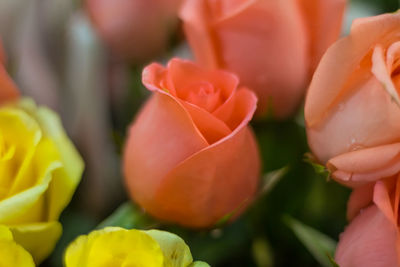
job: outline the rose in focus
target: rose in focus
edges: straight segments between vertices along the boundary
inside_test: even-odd
[[[65,254],[65,263],[66,267],[76,267],[125,266],[158,267],[209,267],[208,264],[201,262],[193,262],[192,256],[189,248],[181,238],[171,233],[157,230],[142,231],[133,229],[129,230],[116,227],[108,227],[101,230],[94,231],[86,236],[80,236],[72,243],[68,247]]]
[[[113,51],[123,59],[127,59],[135,63],[141,63],[166,51],[172,36],[178,25],[178,17],[177,13],[180,6],[181,0],[115,0],[111,1],[107,0],[86,0],[86,4],[89,15],[95,27],[104,41],[108,44]]]
[[[8,227],[11,231],[15,241],[31,253],[36,262],[40,262],[49,255],[61,234],[61,226],[58,220],[60,214],[70,200],[75,189],[80,180],[83,169],[83,163],[79,155],[65,134],[57,115],[46,108],[38,107],[30,99],[23,99],[3,104],[0,108],[0,170],[1,174],[0,185],[0,224]]]
[[[241,83],[256,92],[260,102],[257,114],[265,117],[270,111],[275,118],[285,118],[294,113],[301,100],[310,76],[326,48],[337,39],[340,31],[346,0],[287,0],[283,1],[261,0],[189,0],[183,3],[180,16],[184,23],[185,31],[196,58],[201,64],[209,68],[217,68],[226,69],[239,75]]]
[[[349,36],[340,40],[330,47],[318,66],[306,98],[305,115],[309,145],[316,158],[330,170],[334,179],[354,189],[348,203],[348,218],[352,221],[341,236],[335,258],[341,267],[374,266],[396,266],[400,265],[398,218],[399,203],[400,143],[400,103],[399,99],[400,79],[400,12],[355,20]]]
[[[335,178],[340,182],[353,186],[387,176],[390,168],[383,168],[383,164],[396,163],[394,160],[397,143],[400,139],[400,104],[398,92],[400,88],[400,42],[398,38],[400,22],[400,13],[395,13],[357,20],[353,23],[350,35],[334,44],[326,53],[317,69],[307,95],[305,109],[305,117],[309,144],[313,153],[321,163],[327,163]],[[367,160],[368,153],[359,154],[354,152],[368,148],[375,149],[374,159],[367,166],[361,164],[360,160]],[[361,177],[352,173],[365,173],[366,177]]]
[[[212,226],[225,216],[231,214],[235,217],[249,204],[257,188],[260,169],[260,162],[258,148],[251,129],[247,126],[256,108],[257,97],[251,91],[245,88],[237,89],[238,83],[237,77],[227,72],[216,70],[211,71],[205,70],[190,62],[177,59],[172,59],[166,68],[158,64],[151,64],[143,70],[143,83],[153,94],[142,109],[130,128],[124,152],[124,166],[125,182],[132,198],[149,213],[160,219],[191,227],[207,227]]]

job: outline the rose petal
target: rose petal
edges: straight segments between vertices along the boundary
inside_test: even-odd
[[[366,209],[352,221],[350,225],[346,228],[345,232],[341,234],[335,257],[336,262],[342,267],[376,267],[399,266],[400,262],[399,258],[400,252],[399,233],[396,225],[390,222],[380,210],[374,205]]]
[[[58,151],[59,156],[62,163],[62,167],[54,171],[52,181],[49,185],[49,191],[47,196],[48,206],[48,220],[56,220],[62,211],[70,201],[81,179],[84,167],[84,163],[81,157],[71,141],[69,139],[64,130],[60,119],[57,114],[47,108],[34,106],[34,104],[27,101],[21,101],[20,106],[29,112],[39,123],[44,137],[51,139],[56,147]]]
[[[246,11],[246,9],[257,3],[258,0],[249,0],[245,1],[241,0],[208,0],[208,5],[210,8],[214,18],[216,22],[228,19],[235,16],[239,15],[239,13]]]
[[[362,209],[370,205],[373,199],[374,185],[374,183],[370,183],[363,186],[354,189],[351,194],[347,205],[347,218],[350,222],[355,216],[357,216],[361,209]]]
[[[211,71],[203,69],[191,62],[178,59],[175,58],[169,61],[168,65],[169,75],[170,75],[176,90],[177,96],[182,99],[185,99],[192,85],[197,83],[206,81],[208,83],[213,85],[215,89],[220,90],[221,95],[222,99],[226,100],[232,95],[234,91],[237,87],[239,82],[237,77],[231,73],[219,70]]]
[[[128,186],[131,190],[131,196],[140,204],[145,207],[154,202],[152,199],[164,176],[182,161],[200,150],[208,146],[208,143],[197,129],[186,110],[174,99],[170,95],[159,93],[155,93],[146,104],[131,127],[125,148],[124,163],[125,180]]]
[[[237,215],[248,205],[257,187],[260,165],[258,148],[252,131],[248,129],[247,125],[255,110],[256,98],[253,92],[246,89],[241,89],[226,107],[229,112],[225,113],[221,111],[221,115],[227,115],[228,122],[240,123],[232,133],[210,146],[198,152],[181,163],[165,178],[156,196],[155,202],[150,212],[162,219],[170,220],[174,218],[179,224],[195,227],[202,227],[211,225],[224,216],[230,213]],[[167,196],[171,200],[167,203],[161,201]],[[236,120],[235,114],[239,114],[242,118]],[[236,180],[225,181],[224,177],[228,178]],[[219,202],[218,208],[214,205]],[[228,185],[230,190],[225,190]],[[206,218],[204,214],[210,214]],[[180,192],[179,195],[173,192]]]
[[[177,14],[181,0],[137,0],[133,1],[121,0],[114,0],[111,2],[107,0],[86,0],[85,3],[86,10],[92,21],[93,26],[97,31],[98,34],[106,43],[121,59],[128,60],[133,63],[137,64],[145,62],[157,56],[166,51],[172,33],[175,29],[178,21]]]
[[[230,213],[234,213],[236,217],[243,208],[250,203],[257,187],[259,175],[260,164],[258,150],[253,133],[245,127],[213,145],[206,148],[185,160],[172,170],[164,180],[155,195],[153,205],[149,212],[162,219],[173,221],[183,225],[194,227],[203,227],[212,225]]]
[[[396,181],[395,188],[394,201],[393,206],[396,207],[400,207],[400,177],[398,174]],[[395,208],[394,211],[394,217],[396,222],[398,222],[399,209],[397,208]]]
[[[364,184],[378,180],[384,177],[392,176],[400,171],[400,143],[393,144],[358,150],[342,154],[330,160],[327,165],[329,169],[333,170],[333,177],[342,183],[352,187],[360,186]]]
[[[226,16],[217,21],[212,27],[220,59],[220,68],[228,69],[239,75],[241,84],[256,92],[259,99],[259,107],[258,114],[262,115],[266,113],[272,103],[272,113],[279,118],[286,117],[295,110],[303,94],[307,77],[308,67],[306,30],[298,7],[294,1],[259,1],[247,1],[246,5],[241,5],[234,15]],[[204,53],[196,54],[196,58],[201,58]]]
[[[175,96],[176,92],[173,84],[168,74],[168,70],[161,65],[156,63],[152,63],[144,68],[142,74],[142,81],[146,88],[150,90],[151,91],[160,91],[169,93]]]
[[[0,259],[1,257],[3,263],[7,263],[10,267],[11,266],[36,267],[35,266],[32,256],[24,249],[18,244],[13,241],[7,240],[1,240],[0,238]]]
[[[17,225],[10,227],[15,241],[26,249],[33,257],[35,262],[38,263],[42,262],[53,251],[57,241],[60,237],[62,232],[62,227],[60,223],[56,221],[51,221],[49,222],[26,224]],[[38,246],[38,241],[39,239],[42,245]]]
[[[311,41],[310,43],[311,49],[310,48],[311,62],[311,70],[314,70],[317,66],[322,56],[330,45],[337,39],[340,34],[344,11],[346,4],[346,0],[297,0],[300,6],[304,15]]]
[[[189,113],[196,126],[202,134],[204,138],[208,141],[209,144],[212,144],[223,138],[227,136],[231,133],[231,129],[222,121],[215,116],[205,110],[198,107],[194,105],[187,103],[181,103]]]
[[[256,109],[257,103],[257,98],[255,94],[251,91],[246,88],[242,88],[235,94],[236,95],[227,101],[227,102],[214,112],[215,116],[226,123],[232,131],[241,125],[247,124],[251,120]]]
[[[236,73],[240,78],[241,84],[256,92],[260,100],[259,114],[266,114],[272,101],[274,115],[281,118],[291,114],[297,106],[302,96],[308,70],[307,47],[307,38],[300,11],[295,1],[262,1],[258,0],[242,1],[206,1],[190,0],[185,2],[184,6],[181,12],[181,17],[184,22],[185,31],[196,58],[201,64],[211,68],[223,68]]]
[[[387,49],[386,58],[386,64],[388,69],[392,71],[396,69],[399,66],[400,62],[396,59],[399,59],[400,57],[400,41],[398,41],[394,43],[390,45],[391,46]]]
[[[31,209],[47,190],[52,178],[52,172],[56,169],[61,167],[60,162],[55,162],[50,164],[41,170],[40,177],[41,179],[32,187],[12,196],[0,201],[0,222],[4,224],[9,223],[16,223],[19,217],[23,218],[31,215],[36,216],[30,213]]]
[[[211,68],[216,68],[220,65],[218,52],[217,49],[217,43],[213,36],[210,26],[206,21],[211,20],[211,11],[206,3],[206,0],[189,0],[183,2],[180,12],[180,18],[185,22],[183,25],[185,32],[191,32],[194,34],[187,34],[187,38],[195,55],[203,55],[196,60],[202,65]],[[200,38],[200,42],[196,41]]]
[[[305,109],[305,116],[306,122],[309,127],[314,127],[321,119],[325,117],[334,104],[340,102],[340,97],[348,88],[348,77],[356,71],[362,60],[376,43],[389,38],[390,34],[398,29],[400,25],[400,13],[392,13],[368,18],[358,19],[353,22],[351,32],[349,36],[340,40],[329,48],[323,57],[315,73],[307,95]]]
[[[179,267],[189,267],[193,260],[190,249],[183,239],[176,235],[165,231],[155,230],[150,230],[146,231],[142,231],[152,237],[159,245],[164,255],[164,266]]]
[[[392,206],[391,199],[388,189],[383,181],[377,181],[374,187],[373,200],[375,204],[386,217],[393,225],[397,225],[397,221],[395,220],[394,211],[394,207]]]
[[[365,77],[357,81],[361,84],[353,84],[355,90],[347,91],[347,95],[340,98],[341,103],[336,103],[334,109],[325,117],[323,122],[312,127],[308,126],[307,132],[309,144],[312,151],[321,162],[325,163],[331,158],[350,151],[358,150],[364,148],[373,147],[397,142],[400,138],[400,109],[391,99],[390,95],[384,90],[382,86],[375,77],[371,75],[369,69],[364,71]],[[324,94],[323,91],[318,93]]]
[[[391,70],[387,67],[382,46],[379,45],[374,48],[372,59],[372,67],[371,71],[382,85],[384,89],[388,92],[397,105],[400,105],[400,99],[397,91],[391,77]]]

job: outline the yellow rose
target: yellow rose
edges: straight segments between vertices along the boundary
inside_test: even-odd
[[[192,256],[189,248],[182,239],[174,234],[163,231],[156,230],[144,231],[134,229],[130,230],[116,227],[108,227],[101,230],[93,231],[88,235],[81,236],[71,243],[67,249],[65,255],[65,263],[66,267],[105,267],[110,266],[117,267],[124,266],[147,267],[205,267],[210,266],[203,262],[193,262]]]
[[[57,221],[61,212],[69,202],[80,180],[83,169],[83,161],[66,135],[59,119],[55,113],[46,108],[36,106],[32,100],[22,99],[16,102],[1,106],[0,113],[0,224],[8,227],[12,233],[15,241],[31,253],[36,263],[40,262],[50,254],[61,234],[62,228],[59,222]]]
[[[16,243],[13,239],[12,232],[6,227],[0,224],[0,266],[8,266],[29,267],[33,267],[35,266],[31,255],[22,247]]]

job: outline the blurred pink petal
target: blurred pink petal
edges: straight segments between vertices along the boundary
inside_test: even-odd
[[[400,266],[400,261],[399,257],[400,253],[400,247],[398,226],[394,224],[379,210],[377,206],[373,205],[361,211],[361,212],[351,223],[341,235],[335,257],[336,262],[342,267],[383,267]]]

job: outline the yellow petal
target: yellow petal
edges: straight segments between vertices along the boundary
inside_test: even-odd
[[[183,239],[176,235],[168,232],[157,230],[151,230],[147,231],[142,231],[144,232],[152,237],[159,244],[164,255],[165,261],[165,267],[187,267],[193,260],[189,247],[186,244]]]
[[[11,232],[8,227],[4,226],[5,225],[0,225],[0,240],[13,240],[13,237]]]
[[[3,267],[13,266],[17,267],[34,267],[35,265],[33,261],[32,256],[19,245],[12,241],[6,240],[0,240],[0,266]]]
[[[58,152],[53,142],[46,138],[42,138],[30,156],[30,160],[26,166],[22,166],[19,171],[17,176],[15,178],[13,185],[10,189],[9,196],[11,196],[25,189],[41,183],[49,173],[53,172],[57,168],[61,168],[62,166],[61,161],[60,163]],[[50,169],[49,166],[54,166]],[[24,163],[27,161],[25,159]]]
[[[18,216],[22,216],[27,213],[30,208],[38,201],[40,197],[47,189],[52,177],[51,172],[55,169],[59,167],[59,162],[55,162],[47,167],[46,174],[41,183],[11,197],[0,201],[0,222],[5,223],[15,221]]]
[[[69,202],[76,188],[80,181],[84,167],[83,160],[65,133],[58,115],[49,109],[42,107],[37,108],[31,99],[23,99],[18,105],[24,109],[36,118],[45,137],[53,141],[57,148],[63,168],[55,171],[52,182],[49,189],[49,220],[53,220],[58,218],[61,212]]]
[[[86,236],[79,237],[72,243],[68,246],[65,256],[65,261],[66,267],[98,267],[117,266],[159,267],[163,267],[163,254],[160,247],[155,240],[143,232],[136,230],[128,230],[112,227],[114,228],[106,228],[102,230],[95,231]]]
[[[62,228],[60,223],[56,221],[51,222],[30,224],[14,226],[10,226],[10,230],[12,231],[15,241],[22,246],[29,252],[31,253],[36,263],[39,263],[47,257],[52,251],[57,241],[60,237],[62,232]]]
[[[12,233],[9,228],[3,225],[0,225],[0,266],[3,267],[9,266],[28,267],[34,266],[33,260],[31,255],[22,247],[14,242]]]
[[[31,99],[23,99],[0,107],[0,223],[10,228],[16,241],[31,252],[36,262],[40,262],[50,254],[61,234],[61,225],[56,221],[63,210],[70,200],[79,182],[83,169],[83,161],[64,132],[60,120],[56,114],[45,108],[37,107]],[[7,232],[0,229],[0,236]]]
[[[121,230],[121,228],[115,227],[108,227],[101,230],[93,231],[88,235],[82,235],[75,239],[68,247],[65,254],[65,266],[86,266],[87,259],[87,255],[91,248],[93,241],[97,239],[97,237],[107,232],[109,232]]]
[[[13,184],[20,174],[22,172],[30,165],[30,161],[41,138],[41,131],[36,121],[23,111],[12,107],[2,107],[0,110],[0,121],[1,145],[0,150],[2,154],[11,149],[13,150],[12,157],[7,159],[3,157],[1,162],[0,171],[0,186],[3,190],[0,199],[3,199],[9,195]],[[35,176],[32,174],[26,184],[33,184],[35,181]],[[28,186],[24,188],[30,188]]]

